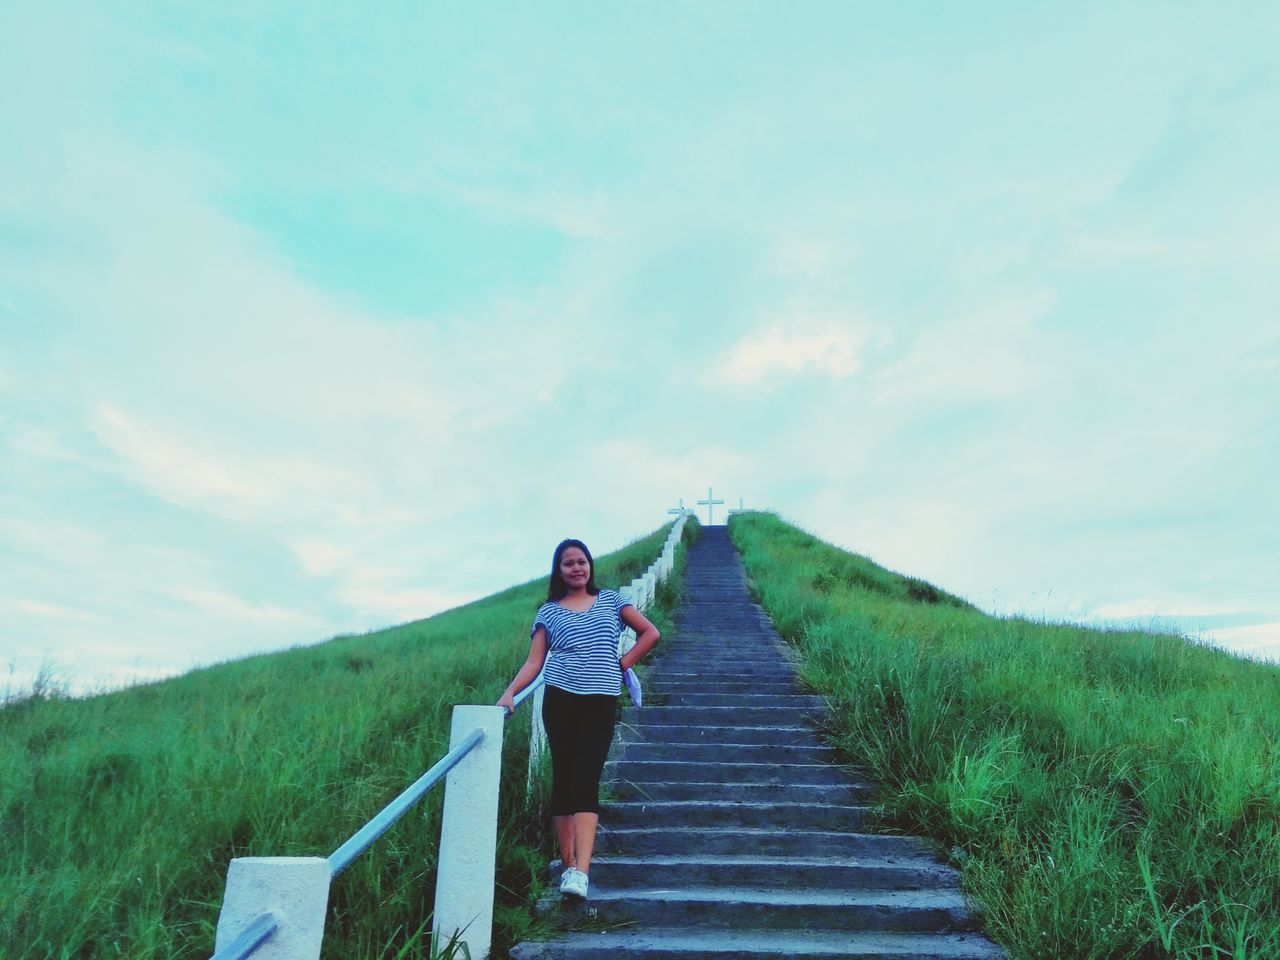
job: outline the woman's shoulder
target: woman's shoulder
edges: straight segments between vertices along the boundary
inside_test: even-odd
[[[605,603],[617,606],[625,601],[620,591],[606,588],[602,588],[599,593],[599,596]]]

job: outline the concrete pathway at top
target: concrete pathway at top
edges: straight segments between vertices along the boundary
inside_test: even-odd
[[[607,792],[588,905],[557,908],[567,929],[553,941],[520,944],[510,953],[513,960],[562,958],[755,960],[776,957],[942,960],[994,960],[1006,955],[986,938],[960,893],[958,872],[940,862],[919,839],[859,833],[869,783],[837,764],[815,728],[824,704],[797,688],[789,652],[764,612],[750,597],[741,561],[724,527],[706,527],[687,557],[685,601],[677,614],[676,636],[661,643],[652,663],[644,708],[626,710],[604,776]]]

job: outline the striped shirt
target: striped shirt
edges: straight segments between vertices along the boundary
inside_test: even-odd
[[[632,604],[614,590],[601,589],[589,610],[580,612],[571,610],[553,601],[546,602],[538,610],[531,633],[541,626],[547,630],[548,652],[544,672],[547,684],[575,694],[602,694],[616,696],[621,692],[621,677],[617,647],[622,626],[621,611]]]

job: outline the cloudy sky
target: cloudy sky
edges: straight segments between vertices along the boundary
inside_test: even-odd
[[[1259,3],[643,3],[589,4],[17,3],[0,4],[0,650],[19,680],[46,659],[78,689],[164,675],[199,664],[413,619],[543,573],[555,541],[575,534],[602,552],[656,527],[679,498],[719,497],[777,511],[826,538],[999,610],[1057,619],[1167,626],[1256,654],[1280,656],[1280,27],[1280,7]]]

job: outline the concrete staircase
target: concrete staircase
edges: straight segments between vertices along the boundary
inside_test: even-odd
[[[724,527],[706,527],[688,558],[685,601],[678,615],[678,638],[661,643],[649,675],[645,708],[626,710],[604,776],[607,792],[587,906],[555,905],[566,931],[550,942],[517,944],[512,960],[607,957],[612,960],[738,959],[779,957],[940,960],[993,960],[1006,955],[983,936],[958,887],[958,875],[916,839],[859,833],[869,783],[837,764],[813,727],[823,702],[797,689],[787,649],[763,612],[750,598],[742,565]]]

